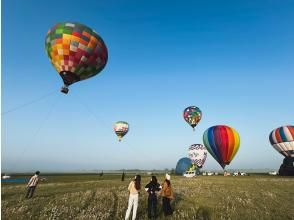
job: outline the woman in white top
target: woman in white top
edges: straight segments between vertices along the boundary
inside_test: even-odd
[[[138,205],[139,191],[141,187],[141,177],[140,175],[136,175],[134,179],[134,180],[131,181],[128,187],[128,189],[130,192],[128,203],[128,208],[126,212],[125,220],[128,220],[132,209],[133,207],[133,211],[132,220],[135,220],[136,218],[137,209]]]

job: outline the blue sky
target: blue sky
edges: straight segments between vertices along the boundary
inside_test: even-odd
[[[2,150],[1,154],[2,170],[9,171],[25,171],[38,169],[46,171],[131,168],[148,169],[174,168],[178,159],[187,155],[187,149],[191,144],[202,143],[202,134],[210,126],[224,124],[233,127],[239,132],[241,139],[240,149],[228,168],[263,168],[278,169],[282,161],[283,157],[271,147],[268,138],[270,131],[277,127],[294,123],[294,104],[293,100],[294,68],[293,58],[294,54],[294,1],[288,1],[152,1],[71,1],[3,0],[2,5],[2,75],[2,113],[45,96],[43,99],[2,116]],[[57,23],[65,21],[76,21],[87,25],[96,30],[106,43],[109,54],[109,60],[104,70],[96,77],[72,85],[68,96],[58,92],[63,83],[45,53],[44,42],[48,29]],[[189,105],[196,105],[202,110],[203,116],[194,133],[182,117],[182,111]],[[119,120],[129,121],[130,131],[120,144],[112,129],[113,123]],[[209,169],[221,168],[216,161],[209,155],[204,168]]]

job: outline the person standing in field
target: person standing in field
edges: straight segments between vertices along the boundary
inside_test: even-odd
[[[172,215],[172,209],[170,203],[171,200],[174,199],[173,192],[170,180],[170,175],[166,173],[164,182],[162,184],[162,188],[161,193],[160,193],[162,197],[162,201],[163,211],[165,216]]]
[[[147,191],[149,195],[148,196],[148,218],[152,218],[152,217],[156,218],[157,216],[157,198],[156,191],[160,191],[161,187],[157,180],[156,176],[152,176],[151,179],[151,181],[145,186],[145,190]],[[152,214],[153,211],[153,216]]]
[[[134,179],[134,180],[131,181],[128,187],[128,189],[130,193],[129,195],[128,206],[126,213],[125,220],[127,220],[129,219],[132,208],[133,208],[133,211],[132,220],[135,220],[136,218],[137,210],[138,206],[139,192],[141,188],[141,177],[140,175],[136,175]]]
[[[32,198],[36,188],[39,182],[39,177],[40,171],[36,171],[35,175],[32,176],[29,181],[27,185],[27,189],[26,198]]]
[[[123,171],[121,179],[121,181],[124,181],[125,175],[124,171]]]

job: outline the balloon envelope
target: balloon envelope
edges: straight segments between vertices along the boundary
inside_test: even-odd
[[[183,115],[185,121],[194,129],[194,128],[199,122],[201,120],[202,114],[201,110],[197,107],[195,106],[191,106],[189,107],[188,107],[184,110]]]
[[[203,141],[205,146],[208,151],[214,158],[222,167],[223,168],[231,162],[236,154],[239,148],[240,144],[240,139],[239,135],[236,130],[230,127],[224,125],[220,125],[218,126],[214,126],[209,128],[204,132],[203,137]]]
[[[115,123],[114,126],[114,130],[116,134],[118,137],[119,141],[121,141],[122,137],[126,135],[129,130],[129,124],[127,122],[121,121],[119,121]]]
[[[177,162],[175,173],[176,171],[176,174],[180,175],[184,175],[182,174],[185,173],[192,165],[192,163],[190,159],[186,157],[182,158]]]
[[[294,126],[290,125],[288,126],[283,126],[273,130],[270,134],[269,137],[270,142],[275,149],[284,156],[287,157],[294,157]]]
[[[207,157],[207,151],[205,147],[201,144],[194,144],[189,147],[188,152],[189,157],[191,160],[193,164],[195,164],[198,168],[202,168],[203,164],[204,164]]]
[[[45,43],[45,48],[48,56],[52,64],[60,75],[64,82],[65,86],[68,86],[76,82],[87,79],[98,74],[105,66],[107,62],[108,56],[107,48],[102,39],[94,30],[85,25],[73,22],[61,22],[50,28],[46,36]]]

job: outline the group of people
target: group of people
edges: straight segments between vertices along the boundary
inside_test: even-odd
[[[160,194],[162,198],[162,208],[165,216],[172,215],[172,210],[170,202],[174,197],[169,174],[166,174],[164,182],[161,184],[158,183],[156,176],[152,176],[150,182],[145,186],[145,190],[148,194],[148,218],[156,218],[158,214],[157,211],[157,194]],[[138,206],[139,195],[141,188],[141,175],[136,175],[134,179],[129,183],[128,189],[130,193],[129,195],[128,206],[125,217],[125,220],[128,220],[132,211],[133,211],[132,216],[132,220],[136,219],[137,210]],[[39,176],[40,172],[38,170],[30,179],[27,185],[27,189],[26,198],[32,198],[34,194],[36,188],[39,182]],[[123,177],[124,179],[124,174]]]
[[[160,194],[162,198],[162,208],[165,216],[172,215],[172,209],[170,203],[170,201],[174,198],[170,180],[170,175],[166,173],[164,182],[160,185],[157,180],[156,176],[152,176],[150,182],[145,186],[145,190],[148,194],[148,218],[156,218],[158,213],[157,212],[157,193],[161,193]],[[133,208],[132,220],[136,220],[137,209],[138,207],[139,193],[141,189],[141,177],[140,175],[136,175],[134,179],[130,182],[128,189],[130,193],[129,196],[128,206],[125,217],[125,220],[128,220],[130,216],[131,211]]]

